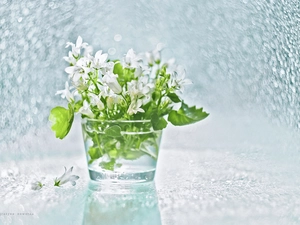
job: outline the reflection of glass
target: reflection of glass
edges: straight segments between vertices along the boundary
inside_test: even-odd
[[[154,182],[127,184],[121,185],[120,183],[116,184],[90,181],[85,206],[85,213],[83,221],[83,225],[96,225],[100,224],[111,225],[160,225],[161,221],[158,205],[157,195]]]
[[[153,130],[151,120],[115,121],[103,121],[92,119],[84,119],[82,125],[83,134],[87,158],[90,177],[93,180],[114,180],[114,182],[139,182],[152,181],[154,178],[159,150],[160,141],[162,132]]]

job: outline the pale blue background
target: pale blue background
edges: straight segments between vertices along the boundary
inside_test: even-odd
[[[47,118],[52,107],[66,103],[54,94],[58,90],[64,88],[66,63],[61,58],[67,54],[64,43],[75,40],[79,34],[96,49],[101,48],[106,51],[110,48],[115,48],[116,52],[111,58],[121,57],[130,47],[139,52],[151,50],[159,43],[165,43],[163,58],[175,57],[186,69],[188,77],[195,83],[186,89],[185,95],[188,103],[204,107],[210,114],[209,118],[201,123],[182,128],[168,127],[164,134],[161,157],[157,177],[157,190],[163,224],[226,224],[275,224],[300,224],[299,179],[299,98],[299,56],[300,36],[299,32],[300,2],[295,0],[245,0],[119,1],[31,1],[0,0],[0,166],[2,183],[6,189],[0,197],[8,199],[6,205],[0,205],[0,213],[9,206],[15,211],[20,207],[10,203],[9,199],[21,201],[24,189],[15,189],[24,186],[34,171],[37,176],[59,176],[63,171],[63,166],[75,166],[82,176],[86,176],[83,148],[78,117],[69,137],[62,141],[55,139],[49,128]],[[37,223],[55,218],[59,221],[69,221],[58,210],[54,216],[47,217],[48,207],[36,211]],[[10,168],[18,178],[14,190],[12,186],[13,182],[7,178]],[[36,205],[29,200],[22,207],[29,211]],[[11,224],[19,224],[24,218],[14,217]],[[57,193],[56,198],[72,198],[65,193]],[[76,217],[75,221],[81,224],[80,214],[70,209]],[[122,36],[121,42],[113,40],[116,33]],[[85,181],[83,177],[78,190],[84,190]],[[46,191],[35,195],[42,196],[50,194]],[[2,217],[2,222],[9,218]]]

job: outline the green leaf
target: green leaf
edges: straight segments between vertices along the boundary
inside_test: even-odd
[[[189,107],[184,103],[182,101],[182,105],[181,108],[177,111],[173,110],[169,113],[168,120],[170,122],[174,125],[176,126],[180,126],[190,124],[197,122],[206,118],[209,114],[203,111],[203,108],[197,109],[194,105],[193,107]]]
[[[156,91],[152,93],[152,97],[154,101],[156,101],[160,98],[161,94],[157,89]]]
[[[115,159],[111,159],[111,161],[109,162],[102,162],[98,165],[100,166],[104,169],[113,171],[114,169],[115,163]]]
[[[110,158],[112,158],[116,159],[118,155],[118,151],[115,149],[113,149],[107,152]]]
[[[73,108],[71,104],[69,104],[67,109],[63,107],[56,107],[52,109],[49,116],[49,120],[52,124],[51,129],[55,132],[56,138],[58,138],[63,139],[69,132],[71,128],[73,122],[74,116],[74,112]]]
[[[99,148],[94,147],[90,147],[88,152],[91,158],[91,159],[95,160],[93,159],[97,159],[101,157],[102,156],[100,151]]]
[[[167,95],[174,103],[178,103],[181,102],[180,98],[176,95],[178,94],[172,93],[168,93]]]
[[[105,134],[112,137],[118,137],[122,136],[121,134],[121,130],[120,126],[117,125],[113,125],[113,126],[106,128],[104,131]]]
[[[144,155],[145,155],[145,153],[141,151],[127,151],[122,155],[124,159],[129,160],[135,160]]]
[[[164,129],[167,125],[167,122],[163,117],[159,117],[157,113],[153,113],[151,118],[151,122],[154,130],[160,130]]]
[[[113,72],[114,74],[118,74],[119,76],[123,76],[123,68],[120,62],[119,61],[115,61],[114,68],[113,67]]]
[[[78,110],[83,106],[83,102],[84,101],[80,100],[76,102],[74,106],[74,111],[76,112],[80,111]]]

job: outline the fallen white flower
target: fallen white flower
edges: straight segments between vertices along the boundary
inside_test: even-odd
[[[35,181],[31,183],[31,189],[34,190],[39,190],[44,186],[46,185],[44,184],[40,181]]]
[[[64,169],[65,167],[65,172],[61,177],[57,178],[56,178],[54,182],[55,182],[54,186],[60,186],[68,182],[70,182],[74,187],[76,184],[76,182],[75,181],[79,179],[79,176],[75,175],[71,175],[73,168],[72,166],[68,171],[65,166]]]

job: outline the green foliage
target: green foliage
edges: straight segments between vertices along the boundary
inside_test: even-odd
[[[51,128],[55,133],[56,137],[62,139],[68,134],[72,125],[74,117],[74,112],[73,108],[70,103],[68,106],[68,109],[59,106],[52,109],[50,113],[49,120],[52,124]]]
[[[108,128],[106,123],[102,124],[96,122],[89,125],[89,130],[95,130],[92,132],[88,132],[86,128],[84,130],[87,142],[93,144],[89,146],[88,153],[90,158],[89,160],[89,164],[93,163],[95,160],[100,158],[106,154],[110,160],[108,161],[102,162],[98,165],[105,169],[112,170],[119,165],[115,161],[120,158],[128,160],[134,160],[146,155],[156,160],[158,154],[159,148],[157,143],[160,132],[158,131],[151,131],[151,125],[149,122],[145,124],[143,123],[127,123],[116,125],[112,123]],[[138,132],[142,130],[145,132]]]
[[[167,125],[167,121],[162,117],[159,117],[157,113],[153,113],[151,120],[152,125],[154,130],[160,130],[164,129]]]
[[[178,103],[181,102],[180,98],[174,93],[168,93],[167,95],[174,103]]]
[[[99,149],[99,148],[94,147],[90,147],[88,151],[88,153],[92,160],[100,158],[102,155]]]
[[[101,162],[100,165],[103,169],[109,170],[113,171],[115,166],[115,159],[111,159],[111,161],[107,162]]]
[[[188,107],[183,101],[181,107],[178,111],[173,110],[169,113],[168,120],[170,122],[174,125],[176,126],[180,126],[190,124],[197,122],[206,118],[209,114],[203,111],[203,108],[198,109],[194,106],[192,107]]]
[[[121,130],[120,126],[116,125],[112,125],[114,126],[109,127],[106,129],[105,129],[104,133],[105,131],[105,135],[113,137],[120,137],[121,135]]]

